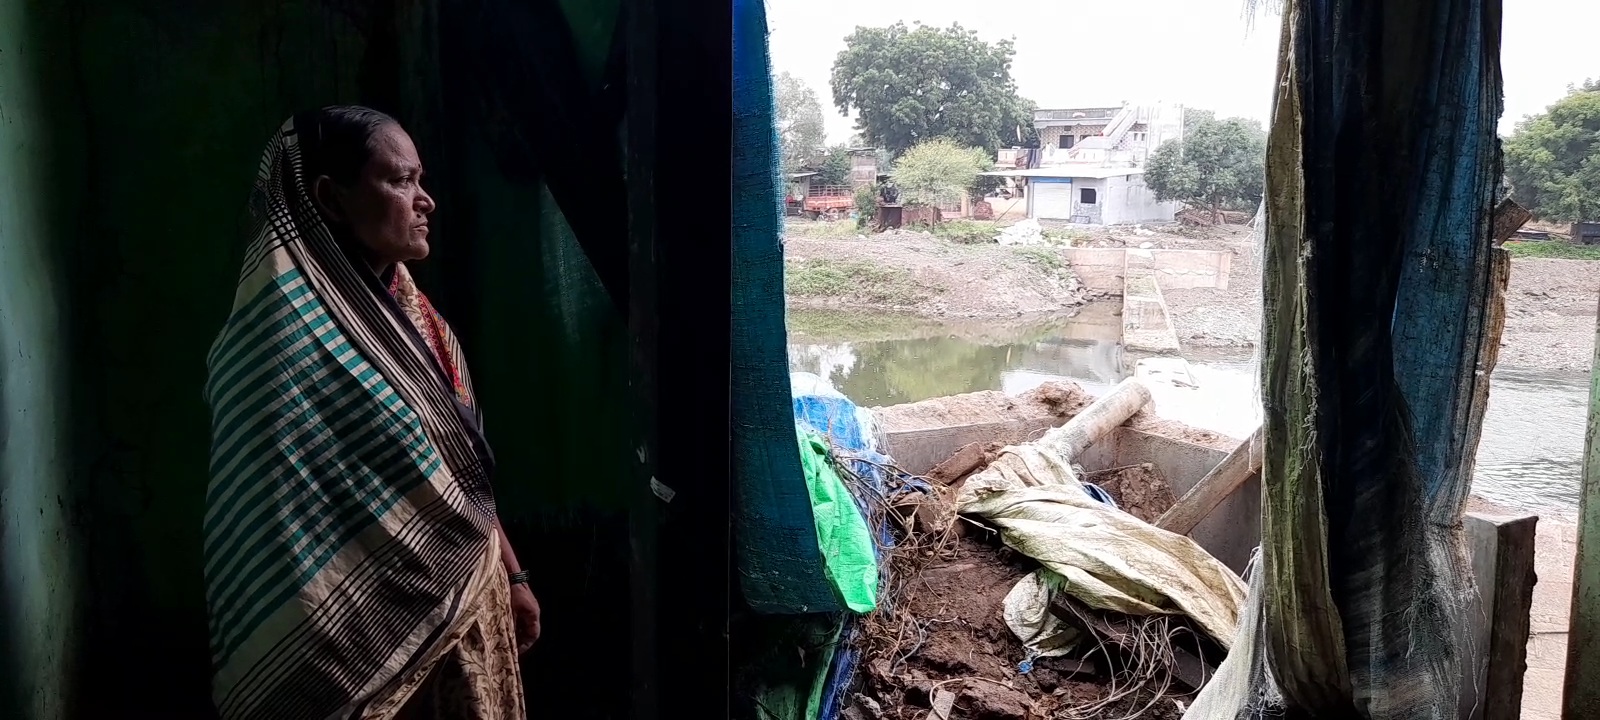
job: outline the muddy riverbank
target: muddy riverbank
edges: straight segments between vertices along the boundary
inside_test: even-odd
[[[971,224],[966,233],[899,231],[858,236],[848,223],[791,223],[785,236],[786,276],[789,306],[796,310],[826,310],[877,318],[887,312],[930,322],[1007,320],[1027,325],[1067,317],[1098,297],[1083,287],[1058,249],[1048,246],[1003,246],[987,241],[989,225]],[[1162,288],[1168,311],[1184,355],[1214,351],[1247,352],[1258,343],[1261,314],[1261,267],[1254,233],[1244,226],[1200,227],[1162,226],[1143,228],[1050,228],[1047,232],[1075,246],[1215,250],[1231,254],[1229,280],[1225,288]],[[1500,367],[1560,371],[1588,371],[1593,354],[1600,261],[1521,257],[1513,259]]]
[[[1500,367],[1560,371],[1588,371],[1593,357],[1597,302],[1600,291],[1600,262],[1522,257],[1512,259],[1511,278],[1506,298],[1507,317],[1499,363]],[[1181,289],[1163,290],[1181,344],[1186,348],[1251,348],[1258,342],[1261,314],[1261,268],[1256,240],[1248,228],[1223,228],[1200,240],[1163,233],[1154,237],[1157,247],[1227,250],[1232,253],[1230,281],[1227,289]]]
[[[1098,296],[1081,285],[1058,249],[1040,246],[1021,247],[993,244],[964,244],[923,232],[894,231],[866,236],[855,235],[847,222],[791,223],[785,239],[785,284],[790,308],[845,310],[869,313],[894,313],[938,319],[994,319],[1037,318],[1069,312]]]

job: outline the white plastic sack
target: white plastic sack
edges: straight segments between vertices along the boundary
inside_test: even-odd
[[[1187,537],[1163,530],[1090,498],[1067,463],[1033,444],[1005,448],[993,464],[965,482],[956,504],[960,513],[981,516],[999,528],[1007,545],[1037,561],[1064,579],[1064,590],[1090,607],[1134,615],[1185,614],[1225,649],[1233,642],[1247,590],[1238,576]]]
[[[1035,245],[1043,243],[1045,239],[1042,226],[1034,219],[1030,218],[1008,227],[1002,229],[996,239],[998,244],[1005,245]]]
[[[1050,610],[1051,596],[1060,585],[1060,578],[1046,569],[1039,569],[1022,578],[1005,597],[1003,604],[1003,617],[1008,627],[1021,642],[1027,651],[1027,660],[1066,655],[1081,636],[1077,629],[1056,617]]]

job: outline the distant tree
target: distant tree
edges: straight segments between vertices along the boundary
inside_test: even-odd
[[[783,168],[785,173],[797,172],[821,153],[826,139],[822,107],[816,92],[804,83],[787,72],[782,72],[775,77],[776,114]]]
[[[1528,117],[1517,125],[1514,134],[1504,142],[1505,175],[1513,197],[1540,219],[1557,222],[1574,222],[1600,219],[1600,81],[1587,80],[1582,85],[1570,88],[1567,96],[1549,107],[1545,113]]]
[[[907,205],[936,207],[957,204],[973,189],[980,174],[993,165],[989,152],[981,148],[967,147],[947,138],[936,138],[916,145],[904,152],[894,165],[894,183],[900,192],[903,203]]]
[[[1258,121],[1241,118],[1218,120],[1208,111],[1186,111],[1186,130],[1184,139],[1163,143],[1151,156],[1145,170],[1144,180],[1160,201],[1179,201],[1191,206],[1208,209],[1219,222],[1223,208],[1254,209],[1264,192],[1266,134]]]
[[[842,113],[856,112],[858,128],[867,143],[887,149],[896,156],[920,142],[938,137],[950,138],[963,147],[979,147],[991,153],[1001,146],[1015,144],[1019,103],[1010,70],[1015,51],[1011,39],[990,43],[957,24],[942,29],[899,23],[883,28],[859,27],[845,39],[846,47],[833,62],[831,85],[834,103]]]
[[[1183,114],[1183,127],[1185,136],[1189,134],[1200,124],[1215,122],[1216,116],[1214,111],[1201,109],[1185,108]]]
[[[1034,114],[1038,107],[1034,101],[1025,98],[1017,97],[1012,116],[1007,122],[1010,133],[1001,139],[1001,147],[1015,147],[1033,149],[1038,149],[1040,145],[1039,134],[1033,123]]]
[[[845,185],[850,184],[850,177],[852,170],[852,161],[848,146],[837,145],[828,148],[816,159],[810,163],[809,167],[819,173],[815,181],[821,185]]]

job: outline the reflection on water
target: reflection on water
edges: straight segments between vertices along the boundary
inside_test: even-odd
[[[1005,328],[992,327],[962,328],[968,332],[948,332],[948,328],[919,329],[913,337],[893,337],[895,331],[884,331],[891,339],[806,341],[816,327],[829,327],[838,319],[827,314],[791,315],[791,335],[797,339],[790,346],[790,370],[811,372],[825,378],[855,402],[868,406],[892,405],[988,389],[1020,394],[1048,380],[1070,376],[1092,392],[1112,386],[1125,376],[1120,340],[1120,321],[1112,310],[1097,308],[1069,321]]]
[[[1113,309],[1090,307],[1072,321],[1008,328],[979,325],[860,325],[859,318],[822,314],[791,315],[790,369],[811,372],[826,378],[857,403],[867,406],[891,405],[975,391],[999,390],[1015,396],[1051,380],[1071,379],[1097,395],[1127,376],[1132,369],[1120,346],[1120,320]],[[1474,491],[1497,503],[1531,512],[1574,514],[1580,481],[1588,396],[1587,374],[1527,371],[1507,368],[1495,372],[1479,449]],[[1160,392],[1154,400],[1161,415],[1237,437],[1247,434],[1259,419],[1255,367],[1250,357],[1190,363],[1197,389],[1193,392]]]

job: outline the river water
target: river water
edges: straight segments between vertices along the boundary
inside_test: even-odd
[[[1070,379],[1097,395],[1131,374],[1133,362],[1119,345],[1120,328],[1110,311],[1089,306],[1083,316],[1059,323],[1016,327],[887,319],[863,323],[860,318],[827,313],[791,313],[791,370],[817,373],[862,406],[890,405],[989,389],[1018,395],[1051,380]],[[1495,372],[1479,450],[1474,492],[1496,503],[1531,512],[1570,517],[1576,513],[1589,391],[1587,374],[1503,368]],[[1190,373],[1198,388],[1182,393],[1157,393],[1154,400],[1158,414],[1238,438],[1250,433],[1260,416],[1253,356],[1225,355],[1190,359]]]

